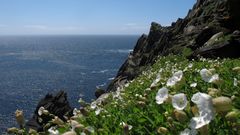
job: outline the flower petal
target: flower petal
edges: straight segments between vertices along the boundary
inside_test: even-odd
[[[179,94],[177,94],[172,97],[172,104],[175,109],[179,110],[183,110],[187,105],[187,98],[185,94],[181,93]]]
[[[168,89],[165,87],[164,87],[160,89],[159,90],[156,96],[156,103],[158,104],[162,104],[168,97]]]

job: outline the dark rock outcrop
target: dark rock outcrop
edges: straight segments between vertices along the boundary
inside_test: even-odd
[[[95,97],[98,98],[103,94],[106,92],[102,89],[98,88],[97,88],[95,92]]]
[[[49,111],[49,113],[53,114],[56,116],[57,116],[64,121],[65,120],[64,116],[70,117],[71,115],[72,117],[72,108],[69,104],[68,100],[67,99],[67,95],[64,91],[60,91],[54,96],[50,94],[48,94],[41,100],[40,101],[37,106],[33,116],[32,119],[29,120],[26,125],[27,128],[30,128],[34,129],[38,131],[43,131],[43,126],[51,120],[52,120],[52,117],[50,116],[43,116],[45,115],[40,116],[38,115],[38,111],[40,107],[44,107],[45,109]],[[41,118],[41,122],[40,120]]]
[[[240,57],[239,46],[240,36],[234,36],[234,30],[236,34],[240,28],[240,14],[239,10],[240,6],[240,0],[197,0],[196,4],[195,4],[191,10],[189,10],[188,15],[183,19],[180,18],[170,26],[164,27],[154,22],[151,25],[150,31],[148,35],[142,35],[139,39],[135,47],[133,52],[129,54],[128,58],[121,67],[115,79],[112,81],[106,91],[115,91],[117,87],[122,85],[129,80],[131,80],[138,76],[144,69],[150,65],[152,65],[159,56],[165,56],[170,54],[183,55],[189,58],[197,58],[200,54],[200,56],[213,58],[218,57],[224,58],[226,57],[233,58]],[[216,39],[216,41],[212,42],[210,46],[206,44],[214,35],[221,32],[223,33],[221,38]]]

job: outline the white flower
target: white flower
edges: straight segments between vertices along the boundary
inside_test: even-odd
[[[86,133],[82,132],[81,131],[80,135],[86,135]]]
[[[187,98],[185,94],[181,93],[179,94],[177,94],[172,97],[172,104],[175,109],[179,110],[183,110],[187,105]]]
[[[130,83],[126,83],[125,86],[125,87],[129,87]]]
[[[72,130],[73,132],[78,124],[79,126],[79,123],[78,122],[74,120],[70,120],[70,124],[72,128]]]
[[[97,106],[96,102],[92,102],[90,106],[92,108],[90,109],[95,109]]]
[[[93,127],[89,126],[84,129],[91,133],[94,133],[95,132]]]
[[[96,111],[95,109],[95,114],[98,115],[100,114],[103,109],[99,107],[97,107]]]
[[[197,131],[195,129],[191,129],[191,130],[187,128],[183,131],[179,133],[181,134],[179,135],[197,135]]]
[[[196,104],[199,109],[203,109],[208,106],[210,106],[211,103],[212,105],[212,100],[211,96],[207,95],[209,94],[199,92],[197,93],[196,93],[192,96],[191,101]]]
[[[135,97],[139,97],[140,95],[139,94],[135,94]]]
[[[128,124],[124,122],[122,122],[121,121],[120,126],[127,127],[128,127],[128,130],[130,130],[134,127],[133,126]]]
[[[165,87],[162,88],[158,90],[160,91],[158,91],[155,100],[156,98],[156,103],[158,104],[162,104],[168,97],[168,89]]]
[[[156,78],[153,82],[150,87],[153,88],[151,87],[156,87],[157,83],[161,80],[161,74],[159,73]]]
[[[219,80],[219,76],[220,75],[216,74],[213,75],[211,71],[206,69],[202,69],[200,72],[200,74],[202,78],[205,82],[207,82],[211,83]]]
[[[167,86],[174,86],[177,82],[181,81],[181,80],[183,76],[183,72],[181,70],[179,71],[174,73],[172,77],[168,79],[167,84]]]
[[[234,79],[234,86],[237,86],[238,85],[238,81],[235,77]]]
[[[113,98],[116,99],[122,100],[121,93],[121,91],[124,89],[122,89],[119,87],[118,87],[116,92],[113,93]]]
[[[191,62],[188,66],[188,68],[192,68],[193,66],[193,64]]]
[[[81,106],[83,107],[87,106],[87,104],[81,97],[78,101]]]
[[[205,124],[206,126],[206,122],[202,119],[204,118],[200,116],[198,117],[193,117],[190,122],[190,127],[193,129],[198,129],[204,126]]]
[[[190,127],[196,129],[201,128],[201,127],[210,123],[214,116],[213,105],[211,96],[208,95],[208,94],[197,92],[199,93],[194,94],[192,98],[191,97],[191,101],[197,105],[199,112],[200,115],[198,117],[194,117],[192,118],[190,123]]]
[[[44,107],[40,107],[38,110],[38,115],[40,116],[44,113],[42,112],[46,109]]]
[[[48,131],[50,134],[51,135],[59,135],[59,131],[54,127],[52,127],[48,129]]]
[[[194,83],[190,84],[190,87],[195,88],[197,85],[197,83]]]
[[[78,116],[76,115],[80,114],[80,111],[76,109],[78,108],[74,108],[73,113],[74,116]]]

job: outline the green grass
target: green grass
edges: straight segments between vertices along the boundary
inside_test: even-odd
[[[88,106],[85,108],[88,112],[88,116],[79,116],[76,120],[85,127],[89,126],[95,129],[93,134],[110,134],[112,135],[127,134],[120,122],[124,122],[133,127],[129,130],[129,134],[145,135],[146,134],[151,135],[160,134],[158,130],[161,126],[168,130],[167,134],[176,135],[188,127],[190,119],[194,116],[190,108],[194,105],[191,101],[192,95],[198,92],[208,93],[208,88],[215,88],[221,91],[221,96],[225,96],[230,98],[234,96],[236,97],[233,101],[233,110],[240,110],[240,83],[238,86],[234,86],[233,82],[234,78],[240,81],[240,76],[238,72],[231,70],[235,67],[240,67],[240,59],[222,59],[212,60],[204,59],[197,61],[190,61],[184,58],[177,56],[169,56],[165,57],[161,57],[155,64],[133,81],[121,91],[121,98],[112,98],[116,93],[111,93],[104,105],[98,105],[103,109],[98,116],[96,115],[94,110]],[[174,117],[173,113],[174,109],[171,103],[164,103],[160,105],[156,104],[155,96],[158,90],[166,85],[166,81],[172,76],[173,72],[178,70],[182,70],[184,74],[181,82],[177,83],[177,85],[169,89],[169,93],[172,95],[179,93],[184,93],[187,95],[188,105],[183,111],[187,114],[188,119],[184,122],[180,122]],[[240,120],[240,115],[236,116],[235,121],[230,121],[225,118],[226,113],[224,114],[220,114],[216,113],[216,115],[210,123],[206,132],[210,134],[229,135],[239,134]],[[203,81],[199,73],[199,71],[204,68],[211,69],[215,69],[215,71],[223,82],[217,84],[209,83]],[[151,84],[155,79],[161,68],[163,69],[161,73],[162,78],[158,84],[153,90],[149,88]],[[58,129],[62,132],[70,131],[70,126],[67,124]],[[198,83],[194,89],[189,85],[193,83]],[[84,131],[84,128],[77,130],[79,134]],[[188,67],[190,63],[193,64],[191,68]],[[198,130],[198,134],[204,131]]]

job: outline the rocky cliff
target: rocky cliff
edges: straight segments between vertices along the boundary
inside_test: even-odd
[[[188,13],[184,19],[179,19],[170,26],[164,27],[154,22],[151,25],[150,31],[148,35],[142,35],[139,39],[135,47],[133,52],[129,54],[128,58],[121,67],[118,72],[116,78],[112,81],[107,90],[108,91],[115,91],[117,87],[121,86],[126,82],[133,79],[141,73],[145,67],[153,64],[157,57],[161,56],[165,56],[169,54],[184,55],[191,59],[196,58],[200,56],[211,58],[219,57],[224,58],[228,57],[231,58],[235,58],[240,56],[240,30],[240,13],[238,10],[240,7],[240,0],[197,0],[197,3],[193,7]]]

